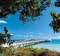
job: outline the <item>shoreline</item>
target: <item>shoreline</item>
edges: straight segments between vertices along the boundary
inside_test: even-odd
[[[60,44],[48,44],[40,43],[42,44],[38,44],[31,47],[38,48],[43,48],[55,51],[60,52],[60,51],[59,47],[60,49]]]
[[[54,51],[60,52],[59,45],[60,47],[60,44],[47,44],[51,42],[50,41],[46,42],[48,41],[45,42],[45,40],[37,40],[39,41],[35,40],[34,41],[32,40],[30,41],[26,41],[18,42],[20,41],[12,43],[10,46],[11,47],[17,48],[20,47],[30,47],[31,46],[35,48],[43,48],[51,50],[56,50]],[[4,46],[4,44],[1,46],[5,47],[9,47],[9,44],[6,43]]]

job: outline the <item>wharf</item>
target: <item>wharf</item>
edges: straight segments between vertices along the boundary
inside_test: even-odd
[[[10,46],[8,42],[8,44],[6,43],[7,44],[3,44],[0,46],[5,47],[26,47],[38,44],[45,42],[50,42],[50,40],[31,40],[29,41],[24,41],[11,43]]]
[[[31,41],[19,42],[11,44],[12,47],[26,47],[34,45],[45,42],[45,40],[33,40],[35,41]]]

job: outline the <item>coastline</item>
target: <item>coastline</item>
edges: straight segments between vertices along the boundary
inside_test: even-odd
[[[60,46],[60,43],[59,45],[60,42],[59,43],[60,40],[58,41],[58,42],[54,40],[53,42],[53,40],[45,42],[47,41],[43,40],[38,40],[40,41],[35,40],[31,40],[29,41],[23,41],[19,42],[18,40],[18,42],[14,42],[14,43],[9,46],[11,47],[17,48],[20,47],[28,47],[32,46],[34,48],[43,48],[56,51],[59,52],[60,52],[60,48],[59,50]],[[10,45],[6,43],[7,44],[1,46],[5,47],[10,47],[8,46]],[[55,44],[55,42],[56,42],[56,43]]]
[[[55,51],[60,52],[60,51],[59,47],[60,49],[60,44],[48,44],[40,43],[42,44],[38,44],[31,47],[38,48],[43,48]]]

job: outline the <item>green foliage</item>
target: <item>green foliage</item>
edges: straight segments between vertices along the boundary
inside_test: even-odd
[[[11,38],[10,38],[12,35],[8,33],[8,31],[6,27],[4,27],[5,34],[0,33],[0,46],[1,44],[6,42],[6,40],[3,40],[7,38],[9,39],[7,40],[9,44],[10,42]]]
[[[45,11],[48,6],[49,8],[51,4],[51,0],[0,0],[0,18],[1,18],[5,17],[3,18],[9,17],[9,14],[13,14],[13,15],[17,12],[19,11],[20,12],[19,19],[20,20],[24,23],[27,23],[30,19],[27,18],[31,17],[34,22],[36,20],[36,16],[37,17],[42,15],[42,12],[44,9]],[[60,14],[56,14],[56,13],[52,11],[51,13],[50,13],[53,18],[53,20],[50,24],[51,27],[53,28],[54,32],[58,33],[59,32],[60,32],[59,28],[60,30],[60,23],[59,25],[60,21]],[[55,7],[60,7],[60,0],[56,0],[56,2],[54,4]]]
[[[55,32],[59,33],[60,31],[60,14],[56,14],[55,11],[51,11],[51,13],[50,13],[53,19],[53,20],[50,24],[51,28],[52,27],[54,31],[55,34]]]
[[[0,56],[6,56],[4,54],[0,54]]]
[[[5,36],[4,34],[0,33],[0,46],[3,42],[3,40]]]
[[[60,0],[57,0],[54,5],[57,7],[60,7]]]
[[[34,47],[30,48],[32,47],[28,48],[3,48],[3,50],[2,54],[4,54],[6,56],[57,56],[57,52],[46,49],[40,48],[42,49],[36,48],[32,48]]]
[[[51,3],[51,1],[49,0],[0,0],[0,18],[5,17],[3,18],[9,17],[9,14],[15,14],[18,10],[20,13],[20,17],[19,15],[20,18],[19,19],[24,23],[29,21],[27,17],[31,17],[34,22],[35,19],[33,18],[40,16],[42,11],[46,9],[46,7],[49,7]],[[40,4],[40,5],[39,6],[39,4]]]

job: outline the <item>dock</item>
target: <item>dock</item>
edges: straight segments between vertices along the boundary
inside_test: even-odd
[[[2,47],[17,47],[15,48],[20,47],[27,47],[38,44],[45,42],[49,42],[51,40],[30,40],[32,41],[27,41],[15,42],[11,44],[10,45],[6,43],[7,44],[2,44]]]
[[[24,42],[20,42],[18,43],[19,42],[11,44],[12,47],[27,47],[38,44],[45,42],[45,40],[35,40],[33,41],[24,41],[26,42],[22,41]]]

